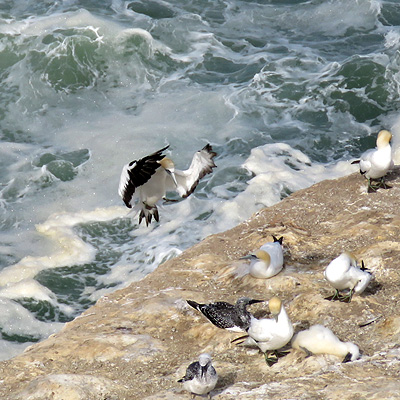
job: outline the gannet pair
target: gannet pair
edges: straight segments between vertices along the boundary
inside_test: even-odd
[[[303,350],[308,356],[322,354],[331,354],[341,358],[342,362],[354,361],[358,358],[360,353],[357,345],[350,342],[343,342],[338,339],[329,328],[321,325],[314,325],[307,330],[301,331],[294,336],[292,340],[292,347],[296,349]]]
[[[352,164],[359,163],[360,173],[368,179],[368,190],[376,191],[379,187],[389,188],[389,186],[385,184],[384,177],[394,165],[392,158],[390,142],[392,135],[388,130],[381,130],[378,135],[376,142],[376,148],[368,150],[361,155],[360,159],[352,162]],[[377,185],[373,185],[370,180],[379,181]]]
[[[294,331],[293,326],[283,305],[281,300],[277,297],[274,297],[269,300],[268,306],[273,318],[269,319],[268,318],[258,319],[252,316],[250,321],[250,325],[247,331],[248,336],[244,336],[236,339],[232,342],[241,341],[248,345],[257,345],[264,354],[267,364],[271,365],[278,361],[278,350],[285,346],[292,338]],[[275,357],[271,357],[271,352]]]
[[[350,302],[354,293],[361,294],[367,287],[372,277],[371,273],[366,269],[363,262],[360,268],[358,265],[354,255],[349,252],[345,252],[329,263],[324,272],[324,275],[326,279],[336,290],[335,294],[326,299],[331,300],[337,299],[346,302]],[[348,291],[348,294],[340,296],[339,291],[344,291]]]
[[[256,303],[263,302],[263,300],[257,300],[246,297],[243,297],[238,299],[235,305],[225,302],[217,302],[206,304],[200,304],[191,300],[187,300],[188,304],[199,311],[213,324],[219,328],[228,330],[234,332],[244,332],[249,328],[252,315],[247,309],[247,306]]]
[[[269,242],[265,244],[257,251],[253,254],[246,256],[240,258],[243,259],[251,259],[249,274],[256,278],[266,279],[276,275],[282,270],[283,266],[283,254],[282,245],[283,237],[278,239],[273,235],[274,242]]]
[[[211,357],[208,353],[204,353],[199,356],[199,361],[193,362],[187,367],[185,376],[177,381],[183,384],[183,388],[192,394],[192,398],[194,398],[198,395],[203,395],[207,394],[209,399],[211,399],[211,395],[210,392],[215,388],[218,378],[217,373],[215,369],[212,365],[212,361]]]
[[[216,155],[212,150],[211,145],[207,144],[204,148],[194,154],[190,167],[186,170],[182,171],[175,168],[172,160],[162,153],[170,146],[167,146],[154,153],[136,161],[135,160],[124,166],[121,174],[118,192],[127,207],[132,209],[132,201],[138,200],[137,206],[140,210],[139,219],[139,225],[144,218],[147,226],[151,222],[153,217],[158,223],[159,219],[159,215],[156,203],[166,196],[166,191],[175,191],[183,198],[188,197],[195,189],[198,184],[200,179],[211,172],[216,166],[213,159]]]

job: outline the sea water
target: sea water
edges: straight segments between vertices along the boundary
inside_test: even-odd
[[[12,358],[30,344],[46,338],[106,294],[143,278],[161,263],[177,255],[210,234],[231,228],[263,207],[274,204],[295,191],[322,180],[342,176],[358,170],[348,162],[375,143],[376,134],[382,128],[393,129],[397,141],[400,74],[400,5],[397,1],[365,0],[132,0],[45,0],[2,0],[0,8],[0,359]],[[138,217],[124,206],[116,191],[123,165],[166,146],[178,169],[187,168],[194,153],[208,143],[214,146],[217,168],[202,180],[193,195],[182,201],[160,205],[160,223],[138,225]]]

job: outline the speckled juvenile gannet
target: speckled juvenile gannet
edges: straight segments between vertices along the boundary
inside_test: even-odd
[[[217,155],[212,150],[211,145],[207,144],[203,149],[196,152],[193,157],[190,167],[186,170],[182,171],[175,168],[172,160],[162,153],[170,146],[167,146],[152,154],[141,159],[133,161],[123,167],[120,179],[118,192],[127,207],[132,209],[132,201],[138,200],[137,206],[140,210],[139,219],[139,225],[144,217],[147,226],[151,221],[153,216],[156,221],[159,221],[159,215],[156,203],[161,199],[165,197],[167,191],[176,191],[182,198],[186,198],[194,191],[200,180],[207,174],[211,173],[213,168],[216,167],[213,158]]]
[[[360,160],[353,161],[352,164],[359,163],[360,171],[368,180],[368,191],[375,191],[380,187],[389,188],[389,186],[385,184],[384,177],[393,166],[393,164],[390,142],[392,135],[388,130],[381,130],[378,135],[376,143],[376,148],[367,150],[361,155]],[[378,185],[372,185],[371,180],[379,181]]]
[[[336,290],[335,294],[326,299],[331,300],[337,299],[346,302],[350,302],[354,293],[361,294],[367,287],[372,277],[371,273],[365,268],[363,261],[361,267],[358,266],[354,255],[349,252],[345,252],[329,263],[324,272],[324,275],[326,279]],[[339,291],[349,290],[348,294],[344,296],[340,295]]]
[[[218,378],[217,373],[215,369],[212,365],[212,360],[210,354],[204,353],[199,356],[199,361],[194,362],[190,364],[187,368],[186,373],[184,377],[177,381],[183,383],[184,389],[188,391],[192,394],[192,398],[196,397],[196,395],[202,395],[207,394],[209,399],[211,399],[211,395],[210,392],[215,388]]]
[[[243,259],[251,259],[249,274],[256,278],[260,278],[264,279],[269,278],[278,274],[282,270],[283,266],[283,254],[282,245],[283,237],[278,239],[273,235],[274,242],[269,242],[265,244],[257,251],[253,254],[246,256],[240,258]]]
[[[256,303],[263,302],[263,300],[257,300],[246,297],[243,297],[238,299],[235,305],[225,302],[217,302],[206,304],[200,304],[191,300],[187,300],[188,304],[199,311],[213,324],[219,328],[225,329],[234,332],[244,332],[249,328],[252,315],[247,309],[247,306]]]
[[[250,338],[256,343],[259,348],[265,355],[267,363],[271,365],[273,363],[277,361],[278,352],[277,351],[286,345],[291,339],[293,335],[293,326],[286,312],[281,300],[277,297],[274,297],[269,300],[268,306],[273,317],[272,319],[258,319],[251,317],[250,326],[247,332]],[[269,357],[268,353],[272,351],[275,353],[275,359]]]
[[[321,325],[313,325],[309,329],[300,332],[295,335],[292,340],[292,347],[306,352],[307,356],[322,354],[331,354],[341,358],[342,362],[354,361],[358,358],[360,353],[357,345],[350,342],[343,342],[338,339],[329,328]]]

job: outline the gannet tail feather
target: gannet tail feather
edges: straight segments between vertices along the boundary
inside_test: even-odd
[[[278,243],[282,245],[283,241],[283,236],[278,239],[276,236],[272,235],[274,242],[280,242]]]

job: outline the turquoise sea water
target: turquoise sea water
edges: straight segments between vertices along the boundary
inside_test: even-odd
[[[210,234],[229,229],[259,209],[275,203],[291,193],[323,179],[343,176],[357,169],[348,162],[375,143],[376,133],[382,128],[393,129],[396,143],[400,77],[400,5],[397,1],[363,0],[165,1],[14,0],[0,3],[0,360],[20,353],[26,346],[48,336],[107,293],[145,276],[159,265]],[[194,194],[184,201],[160,207],[160,224],[137,226],[137,216],[128,213],[117,193],[121,166],[170,144],[170,155],[181,170],[187,167],[194,152],[209,142],[217,153],[215,173],[204,178]]]

